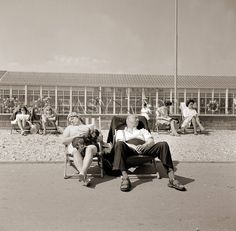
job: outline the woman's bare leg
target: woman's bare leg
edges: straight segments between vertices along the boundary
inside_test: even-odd
[[[22,122],[23,121],[19,119],[18,118],[17,123],[21,131],[22,136],[24,133],[24,128]]]
[[[175,123],[176,124],[174,120],[172,120],[170,121],[171,129],[171,134],[175,136],[180,136],[177,132],[175,127]]]
[[[201,131],[204,131],[205,129],[200,122],[199,117],[196,117],[196,122],[199,127]]]
[[[90,145],[86,147],[85,156],[83,160],[83,167],[82,165],[81,175],[82,173],[85,177],[86,178],[87,173],[88,169],[90,166],[92,162],[93,158],[93,157],[96,153],[97,151],[97,147],[94,145]]]
[[[81,173],[83,164],[83,159],[79,151],[78,150],[74,150],[72,154],[73,154],[74,163],[78,171]]]
[[[194,130],[194,134],[197,135],[197,128],[196,117],[194,116],[193,115],[192,122]]]

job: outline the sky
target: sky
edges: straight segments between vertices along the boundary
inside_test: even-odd
[[[113,73],[152,74],[165,75],[174,74],[175,68],[175,27],[175,0],[0,0],[0,70],[17,71],[86,73]],[[236,0],[178,0],[178,75],[223,75],[236,76],[236,25]]]

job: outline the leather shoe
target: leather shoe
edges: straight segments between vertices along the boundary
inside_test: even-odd
[[[131,183],[129,178],[126,179],[122,178],[122,180],[120,188],[121,191],[126,192],[131,190]]]
[[[184,185],[181,184],[178,180],[174,179],[175,180],[170,180],[168,184],[168,186],[177,190],[182,191],[186,191],[186,187],[185,189]]]

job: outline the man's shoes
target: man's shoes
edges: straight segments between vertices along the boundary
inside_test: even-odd
[[[178,180],[174,179],[175,180],[170,180],[168,184],[169,187],[174,188],[177,190],[182,191],[186,191],[186,187],[185,189],[184,185],[181,184]]]
[[[131,190],[131,183],[129,178],[125,178],[127,179],[122,178],[122,180],[120,188],[121,191],[126,192]]]

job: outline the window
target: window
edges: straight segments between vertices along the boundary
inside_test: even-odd
[[[85,88],[73,88],[72,93],[72,111],[77,112],[81,114],[85,114],[85,106],[84,102],[85,96]]]
[[[116,106],[116,113],[119,114],[127,114],[128,112],[128,89],[124,88],[116,88],[115,90],[116,98],[115,102]]]
[[[229,90],[228,99],[228,113],[231,114],[236,114],[236,89],[231,89]]]
[[[102,98],[101,102],[102,114],[113,114],[113,109],[114,97],[113,99],[114,88],[106,87],[107,88],[102,88]]]
[[[130,88],[130,107],[131,113],[140,113],[142,106],[142,89],[140,88]]]
[[[215,89],[214,91],[214,95],[213,100],[216,101],[217,105],[218,103],[218,109],[214,112],[212,113],[217,114],[225,114],[225,100],[226,94],[225,89]]]
[[[86,88],[87,94],[87,109],[86,113],[91,114],[95,114],[99,113],[99,108],[101,104],[101,100],[99,98],[99,88],[93,87],[95,88]]]
[[[29,86],[27,92],[27,104],[30,106],[35,106],[36,100],[37,102],[40,98],[40,88],[38,87]]]
[[[154,88],[145,88],[144,91],[144,95],[148,104],[149,104],[153,107],[152,108],[156,107],[156,89]]]
[[[10,87],[7,87],[7,86],[3,88],[0,88],[0,113],[12,113],[14,107],[14,103],[13,105],[11,101],[10,103]]]
[[[58,113],[61,114],[68,114],[70,111],[70,90],[65,88],[66,89],[62,89],[60,88],[57,93],[58,97]]]

